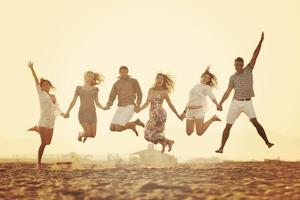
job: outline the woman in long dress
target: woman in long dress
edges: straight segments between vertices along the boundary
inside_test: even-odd
[[[77,86],[75,92],[74,96],[66,113],[64,116],[69,118],[70,113],[76,102],[79,96],[80,98],[80,106],[78,114],[78,119],[84,131],[78,133],[78,141],[85,142],[88,137],[93,138],[96,136],[97,123],[96,106],[104,110],[108,109],[101,105],[99,101],[98,96],[99,89],[95,86],[103,82],[103,78],[101,74],[96,73],[92,71],[87,71],[84,75],[84,84],[81,86]]]
[[[176,109],[172,103],[170,99],[169,94],[174,88],[174,83],[170,76],[162,73],[158,73],[155,80],[154,86],[149,89],[148,96],[146,102],[141,106],[140,111],[146,108],[150,105],[149,114],[149,119],[145,127],[144,131],[145,135],[144,136],[146,140],[154,144],[161,144],[162,148],[161,152],[164,153],[166,145],[168,147],[168,151],[171,151],[174,141],[165,137],[164,135],[165,125],[167,117],[167,111],[162,107],[163,103],[165,99],[170,108],[175,114],[179,119],[180,117]]]
[[[40,170],[41,168],[41,162],[44,151],[46,145],[50,145],[52,139],[55,123],[56,117],[60,115],[60,116],[64,116],[63,112],[61,110],[58,105],[57,99],[56,99],[55,95],[51,94],[50,91],[54,88],[52,84],[49,80],[41,78],[40,80],[39,80],[33,67],[33,62],[28,62],[28,66],[31,71],[34,78],[39,99],[40,107],[40,117],[39,121],[37,125],[27,130],[30,131],[35,131],[39,133],[41,141],[38,152],[38,156],[37,169]]]

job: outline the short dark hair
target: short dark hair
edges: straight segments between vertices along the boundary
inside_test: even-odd
[[[243,58],[239,57],[238,56],[235,60],[235,61],[240,62],[244,62]]]
[[[127,70],[128,72],[128,67],[126,66],[122,66],[119,68],[119,72],[121,72],[121,70]]]

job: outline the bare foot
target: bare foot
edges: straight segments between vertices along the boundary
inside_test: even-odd
[[[136,125],[143,127],[145,127],[145,125],[140,119],[136,119],[135,121]]]
[[[268,148],[270,148],[275,144],[271,143],[269,143],[267,144]]]
[[[162,143],[162,148],[161,153],[163,154],[165,151],[166,144],[164,143]]]
[[[41,163],[37,163],[36,168],[39,172],[41,169]]]
[[[131,129],[136,135],[137,137],[138,135],[138,131],[136,130],[136,126],[135,126],[132,128]]]
[[[212,117],[213,121],[221,121],[221,119],[216,115],[215,115]]]
[[[214,152],[219,153],[223,153],[223,149],[219,148],[221,149],[219,149]]]
[[[81,132],[78,133],[78,138],[77,138],[79,142],[82,142],[82,138],[83,136]]]
[[[168,145],[169,149],[168,150],[169,153],[172,149],[172,145],[173,147],[174,142],[175,141],[171,140]]]
[[[38,126],[34,126],[34,127],[28,129],[27,131],[33,131],[38,132]]]
[[[86,141],[88,137],[83,137],[83,143],[85,143],[85,141]]]

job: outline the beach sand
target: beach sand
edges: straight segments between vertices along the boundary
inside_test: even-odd
[[[282,200],[287,199],[300,199],[300,162],[227,162],[215,164],[181,164],[168,168],[125,167],[111,168],[75,169],[59,169],[55,168],[50,164],[45,164],[44,168],[41,172],[36,171],[34,163],[0,163],[0,199],[108,199],[181,199],[278,199]]]

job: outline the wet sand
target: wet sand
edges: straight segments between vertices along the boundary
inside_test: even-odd
[[[108,199],[181,199],[278,199],[282,200],[287,199],[300,199],[300,162],[226,162],[228,163],[208,164],[180,164],[175,167],[165,168],[152,168],[132,167],[81,169],[56,169],[50,164],[45,164],[44,169],[40,172],[35,171],[35,163],[0,163],[0,199]]]

